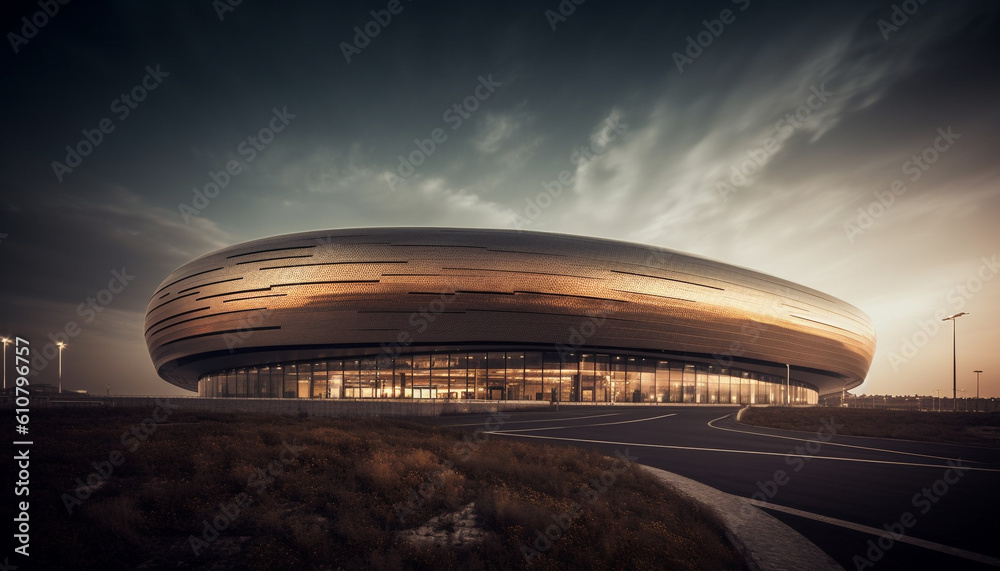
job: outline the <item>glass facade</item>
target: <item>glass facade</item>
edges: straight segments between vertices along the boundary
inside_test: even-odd
[[[421,399],[553,400],[564,402],[735,404],[779,404],[786,401],[785,378],[741,369],[691,362],[599,353],[560,354],[555,352],[492,351],[488,352],[458,352],[375,357],[371,356],[318,361],[274,364],[220,371],[202,377],[198,383],[199,395],[205,397],[353,399],[397,398]],[[818,392],[812,387],[792,381],[789,401],[793,404],[818,404]]]

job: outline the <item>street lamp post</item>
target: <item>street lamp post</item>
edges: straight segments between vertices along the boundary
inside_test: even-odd
[[[12,341],[8,338],[2,338],[3,350],[3,386],[4,392],[6,389],[6,347]]]
[[[980,393],[979,389],[980,385],[980,374],[984,371],[980,370],[976,370],[972,372],[975,372],[977,375],[977,392],[975,412],[978,412],[978,405],[980,397]]]
[[[942,319],[942,321],[952,320],[953,324],[953,412],[957,412],[957,329],[957,318],[969,314],[966,312],[961,312]]]
[[[56,343],[59,350],[58,373],[58,393],[62,395],[62,384],[61,380],[62,376],[62,372],[61,361],[62,351],[66,346],[64,342],[61,341]]]
[[[971,371],[976,374],[976,412],[979,412],[979,374],[983,372],[981,371]]]

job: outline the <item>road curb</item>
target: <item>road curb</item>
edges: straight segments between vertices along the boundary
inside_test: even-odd
[[[823,570],[844,570],[841,566],[826,553],[793,529],[738,496],[733,495],[667,471],[646,466],[640,466],[665,484],[702,505],[721,519],[726,528],[726,537],[744,557],[749,567],[756,571],[798,569]]]

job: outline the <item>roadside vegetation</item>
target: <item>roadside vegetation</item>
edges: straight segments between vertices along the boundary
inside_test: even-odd
[[[126,438],[149,414],[100,410],[46,410],[33,412],[31,428],[35,444],[31,453],[32,562],[39,568],[132,569],[194,568],[201,569],[745,569],[745,564],[727,542],[721,525],[713,516],[629,463],[583,450],[518,442],[431,427],[396,420],[309,418],[173,411],[163,423],[146,424],[147,438]]]
[[[815,432],[822,419],[836,419],[838,434],[969,445],[1000,448],[1000,413],[904,411],[818,407],[808,408],[752,407],[742,415],[741,421],[746,424],[764,427]]]

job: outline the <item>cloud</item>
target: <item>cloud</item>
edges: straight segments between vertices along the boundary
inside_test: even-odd
[[[482,154],[493,154],[500,150],[504,145],[520,128],[524,121],[523,117],[511,114],[487,113],[479,125],[477,135],[473,140],[473,146]]]

